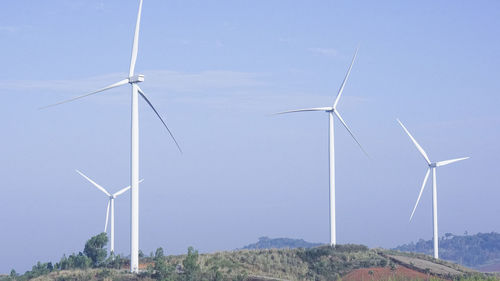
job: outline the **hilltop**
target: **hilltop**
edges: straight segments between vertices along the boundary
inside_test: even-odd
[[[339,280],[353,281],[358,280],[428,280],[432,277],[436,280],[465,280],[473,275],[473,279],[469,280],[483,280],[487,277],[461,266],[443,261],[438,261],[426,255],[406,253],[380,249],[370,249],[362,245],[339,245],[335,247],[323,246],[313,248],[250,250],[242,250],[205,254],[201,254],[190,248],[187,255],[173,256],[164,256],[162,248],[158,249],[154,255],[140,259],[142,271],[139,275],[134,275],[127,272],[127,262],[120,264],[105,264],[96,268],[60,270],[53,266],[50,271],[46,263],[40,263],[33,267],[33,270],[20,276],[16,275],[0,278],[1,281],[14,280],[22,281],[27,280],[43,281],[50,280],[63,281],[67,280],[78,281],[110,280],[119,281],[145,281],[156,280],[189,281],[201,280],[230,281],[310,280],[320,281]],[[499,280],[489,276],[489,280]]]
[[[371,249],[365,246],[352,244],[331,246],[327,245],[308,248],[288,248],[296,243],[307,245],[312,244],[302,240],[286,239],[271,239],[262,237],[258,243],[248,246],[253,247],[276,244],[287,248],[277,249],[249,249],[201,254],[189,246],[187,255],[165,255],[163,249],[159,248],[149,256],[140,255],[140,274],[129,274],[129,259],[116,255],[108,256],[105,247],[107,243],[107,233],[100,233],[87,241],[82,252],[65,255],[57,262],[39,262],[30,270],[19,276],[13,269],[9,276],[0,276],[0,281],[46,281],[50,280],[63,281],[93,281],[102,280],[125,281],[203,281],[261,281],[310,280],[319,281],[342,280],[348,281],[367,280],[373,281],[390,280],[463,280],[478,281],[482,280],[499,281],[496,277],[488,276],[462,266],[441,260],[436,260],[424,254],[408,253],[393,250]]]
[[[480,233],[473,235],[456,235],[447,233],[439,239],[439,255],[441,259],[447,260],[456,263],[486,271],[500,271],[500,233],[490,232],[492,233]],[[433,241],[420,239],[417,243],[411,243],[399,246],[393,249],[398,251],[420,253],[431,255],[433,250]]]

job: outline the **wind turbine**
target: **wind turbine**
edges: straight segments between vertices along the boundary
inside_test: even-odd
[[[436,168],[460,161],[470,158],[471,157],[466,157],[448,160],[436,162],[431,162],[425,151],[423,149],[418,143],[399,119],[397,119],[398,122],[412,141],[427,163],[428,167],[425,177],[416,202],[410,217],[410,221],[411,221],[417,207],[422,194],[427,182],[431,170],[433,174],[433,228],[434,250],[434,258],[437,259],[439,258],[438,249],[438,228],[437,205],[437,191],[436,172]]]
[[[144,75],[140,74],[135,75],[135,68],[138,52],[138,43],[142,8],[143,0],[140,0],[133,42],[131,59],[128,77],[115,83],[95,91],[67,100],[43,107],[41,109],[69,102],[92,95],[114,88],[128,84],[130,84],[132,89],[131,102],[132,103],[131,110],[131,247],[130,254],[131,258],[130,265],[130,271],[138,274],[139,266],[139,125],[138,96],[140,95],[152,109],[163,124],[172,138],[180,152],[183,153],[178,143],[170,130],[158,112],[146,96],[137,83],[144,82]]]
[[[330,246],[336,246],[336,224],[335,217],[336,219],[335,206],[335,172],[334,137],[334,115],[336,116],[352,137],[364,153],[367,154],[341,116],[337,109],[338,104],[356,58],[358,50],[357,49],[344,79],[339,90],[336,98],[334,101],[333,106],[329,107],[310,108],[287,111],[276,113],[277,114],[281,114],[311,111],[323,111],[329,114],[329,184],[330,202],[329,206],[330,210]]]
[[[74,170],[79,174],[108,196],[108,202],[106,212],[106,217],[104,230],[107,234],[107,229],[109,218],[110,216],[110,253],[114,253],[114,202],[115,198],[129,190],[130,186],[124,188],[113,194],[109,193],[105,188],[95,182],[84,174],[78,170]],[[138,181],[142,182],[143,180]]]

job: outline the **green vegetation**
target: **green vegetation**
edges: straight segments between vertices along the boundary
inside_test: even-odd
[[[448,233],[441,237],[439,243],[439,250],[440,258],[467,266],[472,267],[478,267],[500,261],[500,234],[493,232],[491,233],[479,233],[475,235],[455,235]],[[421,253],[431,255],[433,250],[433,244],[432,240],[426,240],[421,239],[416,243],[412,243],[399,246],[394,249],[399,251]]]
[[[107,255],[107,250],[104,248],[108,241],[108,239],[106,233],[102,233],[98,235],[93,237],[85,243],[84,253],[92,262],[92,266],[96,267],[100,266],[104,261]]]
[[[421,254],[403,253],[378,249],[371,249],[361,245],[338,245],[334,247],[326,246],[312,248],[245,250],[222,252],[210,254],[200,254],[190,246],[186,255],[172,256],[166,255],[163,249],[159,248],[148,257],[142,256],[140,263],[142,271],[138,274],[132,274],[128,272],[129,261],[118,256],[106,257],[106,235],[102,233],[88,240],[83,251],[77,254],[72,254],[68,257],[64,256],[60,261],[54,264],[50,262],[44,263],[39,262],[29,271],[20,276],[14,269],[9,276],[0,276],[0,281],[50,281],[99,281],[103,280],[116,281],[235,281],[309,280],[320,281],[340,280],[348,273],[360,268],[369,268],[368,274],[372,277],[376,277],[376,268],[386,268],[393,271],[400,267],[406,267],[429,274],[430,280],[442,280],[434,278],[445,278],[449,280],[472,281],[500,281],[494,277],[483,275],[443,261],[436,261],[429,257]],[[408,280],[395,277],[394,281]]]
[[[260,249],[278,249],[287,248],[291,249],[296,248],[309,248],[316,247],[322,245],[319,243],[312,243],[305,241],[302,239],[278,238],[272,239],[268,237],[260,237],[258,242],[243,247],[243,249],[253,250]]]
[[[12,280],[21,281],[30,280],[42,276],[49,275],[54,272],[58,272],[68,270],[86,270],[92,268],[122,268],[128,261],[118,256],[111,256],[107,258],[107,250],[104,248],[108,240],[106,233],[101,233],[89,239],[86,243],[83,252],[79,252],[78,254],[73,253],[67,257],[64,254],[58,263],[53,264],[52,262],[37,262],[37,264],[32,267],[32,270],[28,271],[22,275],[20,275],[13,269],[8,277],[0,278],[0,280]],[[65,277],[59,281],[66,281]],[[67,280],[78,280],[80,279],[69,279]]]

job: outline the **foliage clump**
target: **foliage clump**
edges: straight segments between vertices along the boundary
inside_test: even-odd
[[[307,274],[307,279],[316,280],[324,280],[324,276],[335,276],[345,274],[355,269],[381,266],[386,265],[388,261],[385,257],[379,255],[375,252],[370,250],[365,246],[361,245],[347,244],[348,245],[325,246],[315,248],[299,250],[296,255],[309,265],[309,270]]]
[[[103,232],[100,234],[93,237],[86,242],[84,249],[84,254],[91,260],[94,267],[98,267],[103,263],[107,256],[107,252],[106,248],[104,248],[108,241],[107,234]]]

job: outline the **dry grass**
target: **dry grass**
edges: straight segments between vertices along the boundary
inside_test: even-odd
[[[422,272],[437,276],[454,276],[453,279],[472,275],[473,271],[457,265],[441,261],[437,261],[428,256],[411,254],[403,254],[398,252],[379,249],[369,249],[363,246],[355,245],[344,245],[333,248],[328,246],[306,249],[281,249],[228,251],[199,255],[198,261],[201,271],[200,278],[208,281],[216,270],[223,274],[224,281],[241,280],[245,279],[249,281],[276,280],[286,281],[305,280],[323,281],[338,280],[357,269],[386,268],[391,268],[395,266],[404,266]],[[40,281],[151,281],[151,275],[146,274],[134,275],[125,270],[107,269],[91,269],[87,270],[55,271],[31,280]],[[166,257],[166,262],[174,267],[183,262],[185,255]]]
[[[153,281],[153,279],[142,277],[134,274],[130,274],[127,270],[103,269],[89,269],[87,270],[74,270],[54,271],[49,274],[32,279],[30,280],[37,281],[114,281],[118,280],[123,281]]]

